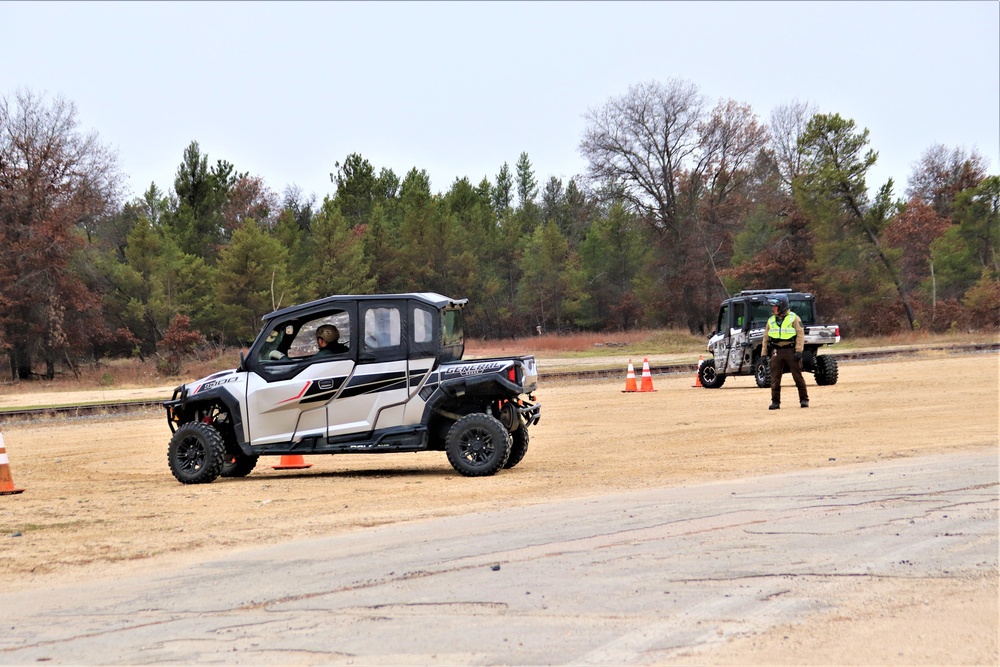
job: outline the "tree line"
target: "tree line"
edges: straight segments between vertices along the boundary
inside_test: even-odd
[[[254,337],[264,313],[331,294],[431,291],[468,299],[466,335],[490,339],[548,332],[673,327],[704,333],[711,329],[720,299],[743,288],[790,287],[816,293],[822,319],[840,324],[846,335],[878,335],[906,329],[1000,328],[1000,177],[987,174],[988,162],[973,149],[931,145],[914,165],[901,198],[891,180],[870,190],[866,178],[878,159],[865,130],[852,120],[796,102],[778,107],[765,123],[748,104],[725,99],[712,106],[691,81],[644,82],[588,112],[579,150],[587,162],[587,172],[569,180],[540,178],[525,151],[490,179],[457,178],[445,192],[432,192],[428,173],[416,167],[401,176],[354,153],[335,163],[333,193],[318,199],[289,184],[281,194],[224,159],[212,161],[196,140],[184,148],[170,192],[151,184],[142,196],[124,202],[117,158],[94,133],[80,130],[73,103],[23,90],[0,100],[0,348],[9,358],[11,378],[53,377],[56,368],[110,356],[153,355],[175,368],[179,352],[204,340],[219,345],[244,345]]]

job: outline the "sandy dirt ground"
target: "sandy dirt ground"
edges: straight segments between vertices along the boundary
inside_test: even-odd
[[[307,457],[308,470],[272,470],[277,458],[262,458],[250,477],[183,486],[171,476],[165,459],[170,433],[162,411],[123,416],[1,424],[15,485],[27,490],[19,495],[0,496],[0,578],[6,591],[46,588],[58,584],[140,573],[232,550],[395,523],[635,489],[687,485],[773,473],[983,448],[998,450],[998,354],[924,354],[887,361],[841,363],[838,385],[818,388],[807,373],[812,408],[799,410],[789,376],[785,378],[784,409],[768,412],[769,392],[756,388],[751,377],[730,378],[720,390],[693,389],[694,375],[654,375],[655,393],[624,393],[624,359],[621,381],[545,381],[541,382],[542,421],[531,430],[530,450],[521,465],[489,478],[471,479],[455,474],[443,453]],[[842,584],[836,610],[799,624],[741,638],[691,660],[703,664],[998,664],[998,572],[990,571],[931,580],[857,580]],[[16,405],[17,396],[6,395],[4,405]]]

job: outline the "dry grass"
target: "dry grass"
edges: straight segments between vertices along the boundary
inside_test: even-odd
[[[934,333],[921,331],[906,331],[885,336],[863,337],[858,338],[850,337],[842,340],[837,348],[850,349],[920,345],[976,344],[981,343],[993,343],[1000,342],[1000,332],[994,331],[959,332]]]
[[[55,378],[50,381],[38,380],[11,382],[8,375],[0,385],[0,394],[21,394],[37,392],[72,391],[91,388],[122,389],[168,385],[177,385],[222,370],[235,367],[239,362],[239,349],[234,348],[222,350],[214,349],[201,351],[198,356],[183,362],[179,376],[164,376],[157,372],[155,359],[148,358],[144,361],[136,358],[105,359],[76,366],[76,373],[65,367],[57,367]]]
[[[538,336],[498,340],[486,340],[470,339],[466,341],[466,357],[485,357],[518,354],[542,354],[548,357],[574,358],[634,353],[691,353],[696,354],[704,349],[705,339],[682,330],[644,330],[604,333],[579,333],[566,335],[546,334]]]

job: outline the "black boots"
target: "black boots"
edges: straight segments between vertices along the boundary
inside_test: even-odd
[[[780,403],[772,402],[769,407],[769,410],[775,410],[780,409]],[[809,408],[809,400],[804,400],[800,402],[800,408]]]

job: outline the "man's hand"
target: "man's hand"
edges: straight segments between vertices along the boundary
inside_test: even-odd
[[[795,352],[794,357],[801,371],[802,367],[803,369],[802,353],[800,352]]]
[[[268,358],[272,360],[279,360],[284,358],[286,356],[278,350],[273,350],[269,353]]]

